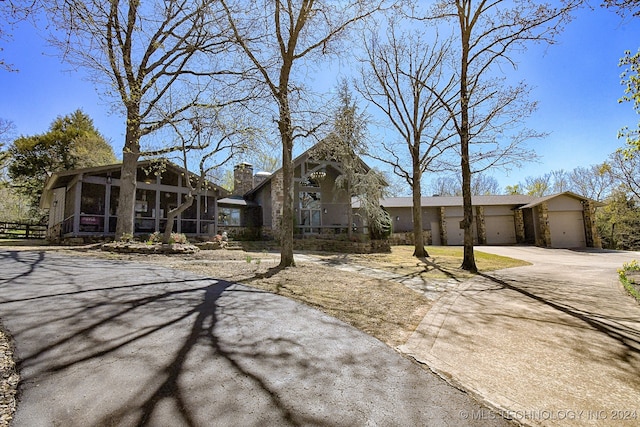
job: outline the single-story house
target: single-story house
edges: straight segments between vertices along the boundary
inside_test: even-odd
[[[48,230],[47,234],[48,240],[57,240],[70,237],[87,237],[115,235],[117,205],[119,196],[121,164],[108,165],[53,173],[46,181],[41,201],[41,208],[49,210]],[[184,182],[185,170],[169,162],[161,171],[154,169],[151,161],[140,161],[137,170],[137,184],[135,208],[135,233],[145,234],[163,230],[166,224],[167,212],[178,205],[178,201],[183,201],[188,191]],[[202,193],[197,195],[191,207],[184,211],[176,221],[175,231],[194,236],[208,236],[217,234],[218,200],[227,196],[230,192],[208,181]]]
[[[472,201],[474,212],[473,231],[474,243],[491,245],[534,244],[538,246],[558,248],[589,247],[599,247],[600,243],[595,224],[594,211],[600,203],[570,192],[565,192],[543,197],[523,195],[499,195],[473,196]],[[422,197],[421,204],[423,220],[422,228],[426,233],[431,245],[463,245],[464,230],[459,227],[463,218],[462,197],[434,196]],[[412,197],[384,198],[381,203],[391,217],[393,233],[407,233],[413,230]]]
[[[595,227],[594,212],[599,203],[571,192],[565,192],[544,197],[517,195],[476,196],[472,198],[474,212],[473,231],[475,243],[492,245],[533,244],[544,247],[599,247],[600,241]],[[244,235],[256,239],[273,238],[279,234],[284,199],[282,168],[273,173],[259,172],[255,174],[250,164],[242,163],[234,167],[234,190],[230,192],[210,182],[190,207],[176,220],[175,231],[204,238],[226,231],[232,236]],[[53,173],[46,182],[40,206],[49,209],[48,237],[53,240],[70,237],[114,236],[121,164]],[[343,235],[355,229],[359,232],[366,230],[366,224],[357,216],[358,204],[353,201],[349,190],[336,186],[336,179],[343,174],[342,164],[334,159],[319,159],[313,147],[294,159],[294,229],[297,236],[328,236]],[[183,182],[185,170],[169,162],[161,172],[152,172],[151,161],[140,161],[138,169],[135,215],[135,232],[140,235],[163,230],[168,213],[188,191]],[[423,229],[430,245],[463,245],[463,230],[459,227],[463,217],[462,197],[422,197]],[[392,219],[392,231],[397,234],[412,232],[412,199],[408,197],[385,198],[380,202]]]

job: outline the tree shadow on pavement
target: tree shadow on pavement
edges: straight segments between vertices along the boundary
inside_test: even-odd
[[[504,288],[517,292],[522,295],[572,317],[592,328],[607,335],[607,336],[623,345],[628,353],[622,356],[624,360],[631,360],[631,354],[640,354],[640,331],[632,328],[612,318],[606,318],[594,313],[579,309],[575,307],[537,295],[527,290],[509,283],[499,278],[483,273],[477,274]]]

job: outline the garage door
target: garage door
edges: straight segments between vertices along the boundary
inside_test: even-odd
[[[463,217],[446,217],[447,237],[447,246],[459,246],[464,244],[464,230],[459,228],[459,224],[463,219]],[[477,243],[477,237],[476,220],[474,216],[473,229],[474,243],[478,244]]]
[[[578,211],[569,211],[567,212],[549,212],[549,224],[551,239],[551,247],[556,248],[567,248],[586,247],[585,239],[584,222],[582,212]]]
[[[516,244],[516,240],[514,220],[514,216],[487,216],[485,218],[486,238],[487,244],[494,245]]]

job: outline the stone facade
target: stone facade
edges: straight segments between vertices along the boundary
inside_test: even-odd
[[[484,212],[484,206],[476,206],[476,218],[477,234],[478,244],[483,245],[487,244],[487,236],[485,219]]]
[[[516,243],[521,244],[525,243],[526,239],[524,219],[524,212],[517,208],[514,212],[515,231],[516,239]]]
[[[404,232],[402,233],[392,233],[389,239],[391,246],[404,245],[415,245],[414,232]],[[425,245],[432,245],[432,237],[431,230],[423,230],[423,241]]]
[[[284,201],[283,176],[282,169],[274,174],[271,180],[272,222],[271,232],[273,236],[280,236]]]
[[[547,202],[543,202],[538,206],[537,213],[537,221],[539,228],[539,232],[536,237],[536,246],[545,247],[551,247],[551,237],[548,216],[548,206]]]
[[[254,186],[253,167],[251,164],[246,163],[242,163],[234,166],[234,183],[233,196],[241,196],[245,194],[251,190]]]
[[[597,228],[595,220],[595,207],[592,201],[588,200],[583,203],[583,216],[585,231],[585,243],[587,247],[601,248],[602,244]]]
[[[447,232],[445,216],[446,215],[445,208],[446,207],[440,207],[439,210],[439,215],[438,215],[440,230],[440,237],[441,245],[443,246],[447,246]]]

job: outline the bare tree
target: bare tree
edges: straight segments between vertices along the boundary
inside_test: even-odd
[[[257,83],[266,90],[276,110],[274,120],[277,124],[281,140],[282,156],[283,189],[284,197],[280,229],[281,253],[280,267],[294,266],[293,249],[293,225],[294,219],[293,196],[293,149],[295,141],[299,138],[311,135],[317,127],[306,127],[296,120],[295,107],[300,105],[301,98],[310,94],[300,81],[296,82],[296,72],[303,71],[298,68],[315,60],[327,60],[325,55],[337,52],[340,46],[337,42],[356,23],[370,16],[380,8],[381,0],[350,0],[338,2],[322,2],[314,0],[268,1],[221,0],[232,33],[238,46],[258,74]]]
[[[491,176],[481,173],[477,173],[472,176],[471,187],[472,195],[493,195],[500,194],[500,187],[498,182],[495,177]]]
[[[64,58],[72,64],[87,69],[95,80],[112,96],[119,101],[115,109],[123,113],[126,123],[116,237],[133,233],[137,160],[145,153],[141,143],[142,138],[163,129],[168,125],[189,119],[188,111],[197,106],[226,103],[216,96],[212,79],[216,76],[227,76],[234,73],[215,62],[229,45],[224,29],[217,28],[216,0],[173,0],[142,2],[138,0],[56,0],[42,3],[54,25],[61,32],[53,33],[50,41],[58,47]],[[164,151],[180,150],[181,146],[173,146]]]
[[[610,167],[609,172],[615,180],[614,182],[622,185],[623,189],[630,193],[635,197],[636,201],[640,201],[640,156],[625,157],[624,153],[619,150],[610,155],[609,162]]]
[[[615,186],[615,177],[611,174],[612,169],[609,163],[604,162],[603,164],[592,165],[588,167],[578,167],[572,170],[569,175],[571,183],[572,190],[591,199],[602,201],[608,196]]]
[[[555,193],[560,193],[571,190],[571,182],[569,174],[565,170],[561,169],[550,172],[553,184],[552,191]]]
[[[0,43],[12,41],[12,31],[13,27],[22,21],[27,20],[38,12],[39,8],[37,0],[0,0]],[[4,58],[0,57],[0,70],[12,72],[18,71],[12,64],[8,63]],[[0,53],[4,50],[0,45]]]
[[[377,107],[384,115],[391,127],[400,137],[400,143],[380,142],[382,150],[376,153],[371,149],[370,156],[391,166],[395,174],[405,180],[412,190],[412,206],[414,249],[413,257],[421,258],[428,257],[423,236],[421,199],[422,195],[421,181],[425,171],[439,171],[438,159],[454,147],[456,143],[449,124],[450,118],[441,99],[451,104],[457,82],[445,71],[450,51],[450,41],[440,42],[436,36],[430,45],[425,35],[417,31],[401,33],[403,22],[389,21],[386,42],[381,42],[373,33],[365,43],[366,56],[357,88],[364,98]]]
[[[431,194],[439,196],[461,196],[461,188],[459,176],[439,176],[439,177],[432,179],[429,187]]]
[[[514,87],[504,86],[504,82],[495,77],[500,65],[516,65],[511,55],[516,51],[525,49],[528,43],[537,42],[552,43],[555,36],[569,17],[570,11],[579,5],[582,0],[565,0],[557,8],[549,4],[526,0],[507,1],[503,0],[447,0],[436,3],[422,19],[430,22],[437,21],[453,23],[460,44],[455,69],[459,83],[459,90],[456,104],[447,104],[459,139],[464,215],[461,225],[464,230],[464,256],[461,268],[477,273],[473,248],[473,213],[471,197],[471,177],[473,170],[484,170],[511,162],[528,158],[528,153],[518,150],[523,141],[542,136],[541,134],[521,127],[521,120],[533,111],[536,105],[527,101],[528,87],[522,83]],[[476,149],[475,156],[479,166],[472,167],[474,145]]]
[[[179,200],[177,206],[167,212],[167,221],[162,239],[165,244],[170,242],[175,220],[180,214],[192,206],[195,196],[205,192],[210,185],[207,178],[213,171],[219,168],[233,157],[246,151],[253,137],[257,131],[249,126],[243,126],[241,122],[237,121],[237,115],[224,117],[221,112],[204,110],[202,115],[198,113],[186,123],[170,123],[176,137],[177,143],[181,148],[178,154],[184,175],[183,181],[188,190],[183,200]],[[199,160],[199,174],[193,174],[188,170],[189,160],[195,154]],[[152,155],[159,153],[148,153]]]
[[[535,177],[530,176],[525,178],[524,190],[527,194],[532,196],[541,197],[549,194],[552,188],[552,175],[548,173],[541,176]]]

